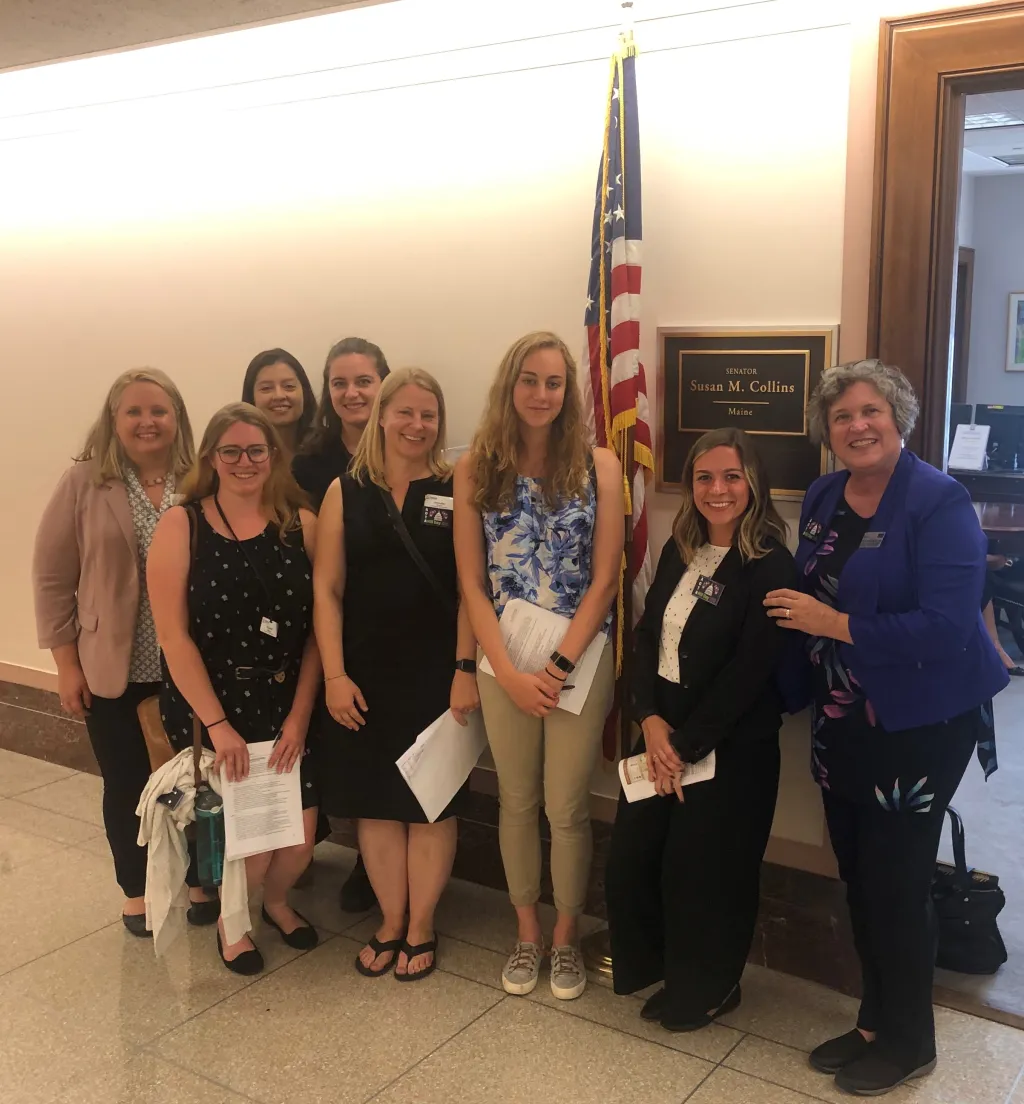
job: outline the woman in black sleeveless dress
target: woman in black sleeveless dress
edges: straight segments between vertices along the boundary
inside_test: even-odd
[[[444,404],[439,386],[428,373],[408,368],[385,379],[350,472],[328,490],[319,518],[323,548],[342,550],[321,557],[315,572],[317,634],[323,656],[329,718],[324,721],[322,783],[327,813],[358,818],[360,849],[383,912],[383,924],[358,957],[356,967],[367,976],[379,976],[395,965],[400,980],[422,979],[436,967],[433,911],[450,874],[456,843],[457,797],[433,824],[428,821],[395,762],[449,707],[458,718],[478,706],[475,673],[475,643],[466,616],[460,615],[452,533],[451,475],[444,463]],[[415,562],[388,511],[398,514],[431,577]]]
[[[248,774],[248,744],[277,740],[271,763],[281,770],[299,769],[305,825],[305,842],[246,859],[249,889],[263,885],[263,920],[296,949],[310,949],[318,943],[315,929],[288,905],[285,897],[310,860],[319,804],[307,735],[320,681],[320,665],[312,630],[312,563],[316,518],[300,506],[302,500],[266,415],[247,404],[230,404],[214,416],[205,434],[186,506],[168,511],[155,534],[146,571],[164,667],[161,712],[170,741],[180,749],[191,744],[193,710],[203,722],[203,739],[230,780]],[[224,964],[235,973],[254,974],[263,968],[263,959],[248,936],[234,945],[223,946],[223,929],[218,929],[218,945]]]

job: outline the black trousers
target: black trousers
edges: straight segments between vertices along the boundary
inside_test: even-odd
[[[950,720],[951,739],[943,741],[943,760],[930,778],[928,787],[936,792],[928,812],[889,812],[878,803],[855,803],[823,789],[824,808],[832,845],[846,887],[855,945],[861,963],[863,996],[857,1026],[877,1033],[878,1041],[897,1062],[920,1065],[936,1057],[932,992],[937,933],[930,892],[946,809],[968,765],[976,742],[975,718]]]
[[[693,1020],[720,1006],[742,975],[753,935],[759,904],[760,867],[771,829],[778,788],[780,757],[777,733],[738,734],[716,750],[716,778],[687,787],[681,804],[674,795],[630,803],[620,799],[606,871],[606,893],[616,993],[630,993],[664,980],[669,1012],[673,1019]]]
[[[138,845],[139,820],[135,811],[150,774],[149,758],[136,710],[141,701],[159,692],[161,683],[130,683],[122,696],[115,699],[94,696],[86,725],[93,751],[103,779],[103,817],[106,834],[113,858],[116,878],[126,897],[141,897],[145,893],[147,850]]]

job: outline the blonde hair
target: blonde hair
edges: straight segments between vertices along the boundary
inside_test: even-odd
[[[116,415],[125,390],[134,383],[149,383],[161,388],[167,395],[176,419],[176,433],[171,446],[169,469],[174,475],[176,482],[190,470],[196,461],[192,429],[181,394],[171,379],[162,371],[153,368],[130,369],[117,377],[109,390],[100,413],[88,433],[81,452],[74,458],[78,462],[91,462],[94,468],[93,479],[97,486],[114,479],[123,481],[131,464],[116,433]]]
[[[552,332],[536,331],[523,336],[508,349],[500,363],[490,389],[485,409],[470,448],[470,464],[477,487],[473,502],[483,511],[505,510],[514,502],[521,438],[519,418],[514,406],[513,393],[527,358],[539,350],[555,348],[563,358],[566,373],[563,406],[551,426],[547,457],[548,469],[544,484],[545,501],[550,508],[579,494],[588,483],[591,453],[585,429],[575,361],[565,342]]]
[[[269,520],[277,526],[282,542],[291,533],[301,528],[299,508],[309,508],[306,496],[294,479],[276,430],[262,411],[248,403],[234,402],[223,407],[213,415],[203,436],[196,462],[181,488],[185,503],[196,502],[216,493],[219,487],[219,477],[213,465],[214,452],[224,434],[234,425],[243,423],[261,430],[271,451],[268,461],[270,473],[262,489],[261,504]]]
[[[737,547],[744,562],[760,558],[769,552],[771,539],[785,545],[787,538],[787,527],[771,500],[770,487],[764,465],[749,436],[739,428],[728,427],[704,433],[691,447],[685,462],[681,479],[682,505],[674,521],[672,533],[684,564],[688,565],[700,547],[709,541],[707,522],[696,506],[693,493],[693,479],[696,462],[700,457],[716,447],[733,448],[738,455],[749,489],[749,503],[734,533],[733,544]]]
[[[350,465],[349,472],[360,485],[364,485],[367,478],[376,485],[386,490],[390,489],[385,478],[385,448],[384,433],[381,421],[384,412],[399,390],[409,384],[434,394],[438,405],[438,428],[437,437],[429,453],[428,462],[431,472],[439,478],[445,478],[452,469],[443,457],[446,447],[446,409],[442,389],[433,375],[422,369],[410,367],[387,373],[376,395],[368,421]]]

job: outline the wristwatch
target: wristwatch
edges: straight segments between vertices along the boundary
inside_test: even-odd
[[[548,660],[553,666],[567,675],[571,673],[575,668],[576,664],[558,651],[554,650]]]
[[[477,665],[475,660],[471,659],[457,659],[455,665],[456,670],[469,674],[476,674],[477,670]]]

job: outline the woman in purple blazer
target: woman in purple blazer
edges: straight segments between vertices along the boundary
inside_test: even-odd
[[[935,1068],[936,1056],[931,996],[936,943],[929,892],[945,811],[976,748],[987,774],[996,769],[990,700],[1009,680],[986,632],[980,611],[987,545],[965,488],[902,447],[918,415],[918,400],[903,372],[872,359],[827,370],[810,400],[811,429],[846,468],[816,480],[804,499],[796,561],[801,577],[800,589],[772,591],[764,602],[782,626],[806,633],[786,675],[802,682],[792,701],[812,705],[812,772],[822,791],[829,833],[847,891],[856,948],[862,965],[863,995],[856,1029],[820,1045],[810,1056],[812,1067],[835,1076],[839,1088],[857,1095],[880,1095]]]

